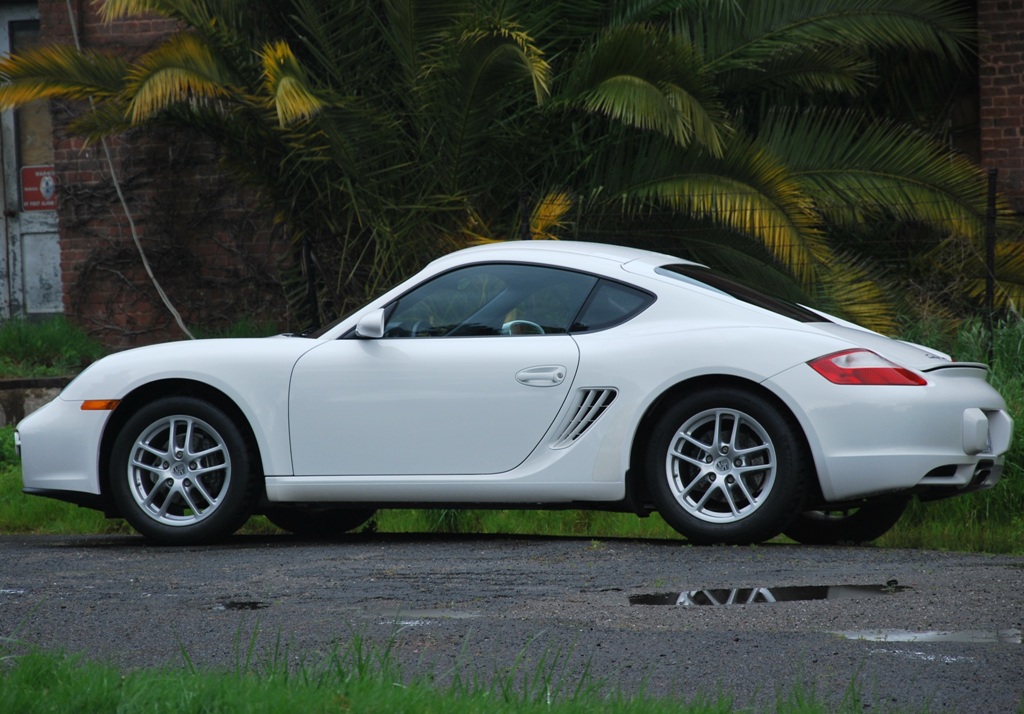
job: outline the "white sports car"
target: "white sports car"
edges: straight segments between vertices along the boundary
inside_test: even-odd
[[[116,353],[90,366],[53,401],[17,425],[25,493],[62,499],[122,517],[148,538],[175,545],[208,542],[230,535],[255,512],[298,534],[328,536],[359,527],[380,507],[593,508],[649,514],[655,510],[692,543],[752,543],[784,533],[802,543],[865,541],[880,536],[898,520],[910,496],[931,500],[988,488],[997,483],[1014,428],[1002,397],[986,382],[986,367],[891,339],[812,310],[770,298],[694,264],[671,256],[602,244],[527,241],[481,246],[447,255],[359,311],[312,335],[177,342]]]

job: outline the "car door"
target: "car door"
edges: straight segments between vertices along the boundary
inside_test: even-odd
[[[496,264],[472,266],[447,273],[415,289],[389,307],[383,338],[375,339],[344,338],[322,344],[304,355],[295,366],[290,392],[289,417],[295,475],[410,475],[497,474],[512,470],[526,459],[549,429],[568,395],[579,361],[578,347],[568,333],[571,321],[597,281],[592,276],[538,266]]]

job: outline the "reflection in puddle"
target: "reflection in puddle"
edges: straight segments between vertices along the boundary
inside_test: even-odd
[[[255,601],[230,601],[214,606],[214,610],[222,611],[226,610],[233,611],[242,611],[263,609],[269,607],[266,603]]]
[[[1016,628],[996,631],[921,631],[887,630],[845,631],[832,633],[848,639],[881,642],[908,642],[925,643],[932,642],[975,643],[986,644],[999,643],[1022,644],[1022,632]]]
[[[899,586],[894,580],[885,585],[794,586],[790,587],[755,588],[712,589],[665,593],[631,595],[629,599],[630,605],[661,605],[689,607],[694,606],[721,606],[743,604],[770,603],[790,601],[827,600],[849,599],[889,595],[909,589],[905,586]]]

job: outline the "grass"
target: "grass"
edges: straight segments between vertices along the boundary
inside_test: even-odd
[[[108,352],[104,346],[60,315],[43,321],[19,319],[0,321],[0,378],[24,378],[74,375]],[[248,320],[242,321],[217,330],[197,330],[198,338],[260,337],[277,334],[280,330],[273,323]]]
[[[284,647],[261,661],[250,651],[237,653],[234,670],[198,670],[187,660],[182,668],[144,669],[123,673],[114,667],[81,657],[43,651],[10,643],[0,649],[0,714],[39,714],[55,712],[95,712],[199,714],[237,713],[346,712],[428,714],[456,711],[472,714],[536,713],[555,714],[723,714],[749,710],[736,708],[728,694],[707,695],[695,692],[688,700],[637,695],[627,696],[588,675],[570,676],[563,674],[565,658],[557,655],[543,657],[532,671],[521,667],[522,655],[514,666],[484,678],[455,671],[406,678],[390,656],[390,643],[378,648],[364,645],[357,635],[347,646],[314,663],[301,660],[296,664]],[[809,688],[800,685],[777,693],[775,703],[757,711],[791,714],[859,713],[863,702],[852,682],[840,704],[820,702]]]
[[[0,322],[0,378],[17,378],[73,375],[106,353],[105,347],[60,316],[41,322],[18,319]]]

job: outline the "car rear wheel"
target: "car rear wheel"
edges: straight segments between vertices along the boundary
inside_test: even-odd
[[[840,543],[863,543],[872,541],[886,533],[897,523],[909,504],[909,497],[900,495],[866,503],[857,507],[840,510],[819,510],[802,512],[784,531],[785,535],[801,544],[812,545],[830,545]]]
[[[144,536],[166,544],[181,545],[212,542],[228,536],[240,527],[251,515],[258,493],[259,479],[253,476],[249,450],[242,432],[231,418],[211,403],[191,397],[165,397],[143,406],[128,419],[117,436],[112,452],[111,493],[123,517]]]
[[[316,539],[330,539],[339,537],[363,525],[373,517],[376,509],[355,509],[326,506],[275,506],[267,510],[264,514],[271,523],[280,528],[301,537]]]
[[[648,484],[657,508],[665,520],[692,543],[748,544],[774,538],[796,516],[802,504],[812,470],[796,422],[765,399],[749,391],[728,387],[695,392],[671,406],[662,416],[652,433],[646,461]]]

